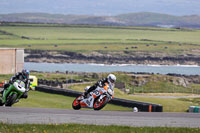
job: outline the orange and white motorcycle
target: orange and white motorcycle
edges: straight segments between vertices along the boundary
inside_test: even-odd
[[[87,96],[87,98],[84,98],[83,95],[78,96],[73,102],[72,105],[73,109],[78,110],[81,108],[88,108],[96,110],[100,110],[101,109],[113,98],[114,92],[113,87],[110,85],[106,83],[104,87],[97,87],[94,91],[90,92]],[[87,91],[88,87],[84,89],[86,90],[84,91]]]

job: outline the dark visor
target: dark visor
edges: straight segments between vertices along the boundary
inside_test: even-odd
[[[115,81],[111,79],[110,78],[111,83],[114,83]]]

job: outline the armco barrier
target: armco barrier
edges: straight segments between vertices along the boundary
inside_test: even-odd
[[[137,107],[139,111],[146,112],[161,112],[163,111],[163,107],[161,105],[157,104],[148,103],[136,101],[123,99],[117,98],[113,98],[109,103],[111,104],[118,105],[126,107],[128,107],[132,108]],[[58,94],[66,96],[76,97],[82,94],[82,92],[79,92],[71,90],[63,89],[59,88],[55,88],[46,86],[44,86],[40,85],[42,86],[37,86],[35,90],[38,91],[49,93],[56,94]]]
[[[163,111],[163,107],[161,105],[157,104],[148,103],[136,101],[123,99],[117,98],[113,98],[109,103],[122,106],[127,107],[128,107],[132,108],[137,107],[139,111],[150,112],[161,112]]]

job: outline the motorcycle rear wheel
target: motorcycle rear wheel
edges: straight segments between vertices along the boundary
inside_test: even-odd
[[[13,93],[14,94],[10,96],[9,95],[5,104],[5,106],[12,106],[14,104],[17,97],[17,94]]]
[[[82,96],[79,96],[73,101],[72,106],[74,110],[79,110],[81,108],[80,101],[78,101],[78,98]]]
[[[95,109],[93,110],[101,110],[108,102],[108,98],[105,96],[103,99],[103,101],[99,101],[99,98],[101,97],[96,98],[94,102],[93,108]]]

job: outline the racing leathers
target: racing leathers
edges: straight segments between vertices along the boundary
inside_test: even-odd
[[[88,97],[87,96],[91,91],[95,90],[98,86],[101,87],[105,86],[105,83],[108,83],[109,85],[108,78],[103,78],[100,80],[92,86],[84,93],[84,97]]]

